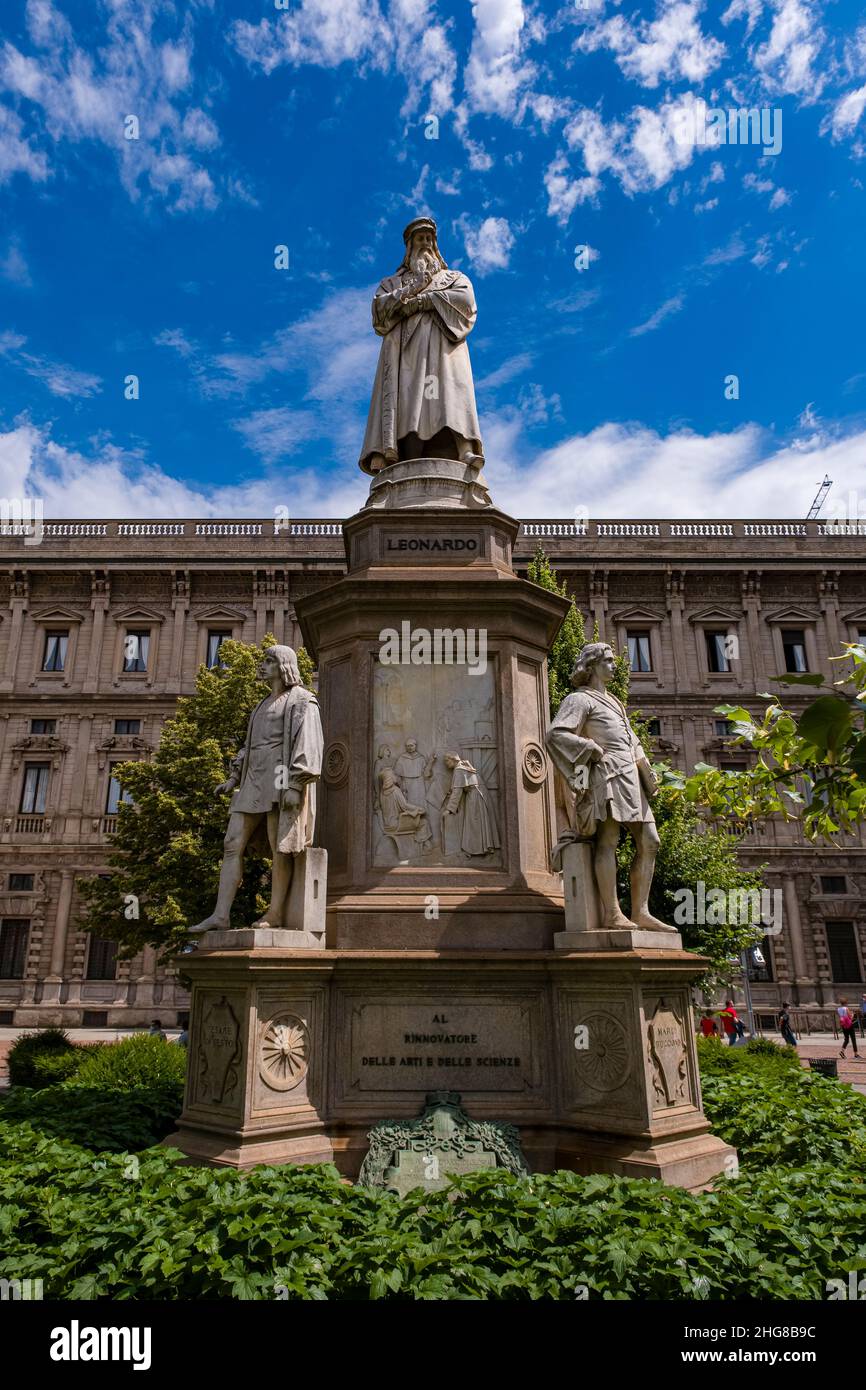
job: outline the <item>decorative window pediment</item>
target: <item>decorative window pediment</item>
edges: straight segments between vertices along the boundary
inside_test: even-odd
[[[132,607],[116,612],[113,616],[116,624],[132,627],[145,626],[155,623],[162,624],[165,620],[165,614],[155,609],[140,607]]]
[[[765,621],[771,625],[795,623],[802,624],[815,624],[818,620],[818,614],[813,611],[809,611],[801,607],[793,605],[770,613],[765,613]]]
[[[703,626],[725,626],[736,625],[742,621],[743,617],[742,611],[727,607],[713,606],[698,611],[689,615],[689,622]]]
[[[56,606],[31,613],[33,623],[55,627],[67,627],[71,624],[81,624],[84,620],[84,614],[64,606]]]

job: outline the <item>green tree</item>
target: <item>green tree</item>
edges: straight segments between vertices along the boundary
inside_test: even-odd
[[[737,742],[757,753],[755,765],[738,773],[726,772],[698,763],[693,776],[678,779],[688,800],[737,826],[775,814],[800,822],[805,836],[814,841],[854,832],[866,817],[866,645],[844,644],[843,654],[830,660],[851,663],[846,673],[799,714],[785,708],[778,696],[768,695],[762,718],[739,706],[721,705],[715,711],[732,721]],[[774,676],[776,682],[791,686],[819,688],[826,685],[823,674]]]
[[[703,818],[684,794],[685,776],[661,763],[655,763],[655,773],[661,785],[653,806],[660,842],[649,909],[663,920],[671,921],[678,901],[673,895],[685,886],[697,894],[697,883],[704,882],[706,892],[721,888],[727,895],[761,888],[762,874],[742,868],[736,856],[742,837],[728,830],[719,830]],[[731,958],[760,939],[763,930],[749,921],[714,925],[709,923],[682,926],[684,945],[707,957],[710,963],[705,984],[729,977]],[[555,714],[563,697],[571,690],[570,677],[575,659],[588,640],[600,641],[597,621],[590,639],[586,639],[584,621],[572,598],[571,607],[548,658],[551,713]],[[566,582],[558,578],[542,548],[538,547],[527,572],[529,579],[552,592],[568,597]],[[627,912],[630,898],[629,871],[635,850],[631,836],[623,836],[618,851],[618,892]],[[608,689],[628,705],[631,672],[626,650],[618,655],[615,674]],[[638,710],[630,711],[630,721],[650,760],[654,761],[648,725]]]
[[[213,789],[227,777],[230,760],[243,744],[250,714],[267,690],[257,673],[265,649],[275,643],[269,635],[258,646],[225,639],[220,649],[219,668],[199,667],[194,694],[180,699],[174,716],[167,721],[152,760],[121,763],[113,772],[133,803],[121,804],[108,862],[112,873],[82,882],[82,923],[89,931],[118,942],[126,958],[148,945],[174,950],[186,942],[186,929],[213,910],[230,801],[229,795],[216,796]],[[250,922],[267,907],[266,879],[271,857],[265,841],[254,842],[247,851],[244,878],[232,911],[238,922]],[[302,680],[311,688],[312,664],[303,648],[297,653]]]

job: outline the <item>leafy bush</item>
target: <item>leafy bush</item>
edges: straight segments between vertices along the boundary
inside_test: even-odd
[[[29,1085],[33,1090],[52,1086],[70,1079],[76,1075],[84,1063],[87,1055],[85,1047],[74,1046],[67,1050],[54,1052],[48,1051],[33,1054],[29,1064],[31,1075]]]
[[[649,1181],[559,1173],[522,1179],[491,1170],[461,1178],[448,1193],[414,1193],[402,1201],[389,1193],[346,1187],[332,1167],[258,1168],[247,1174],[185,1166],[175,1152],[93,1157],[70,1145],[40,1138],[26,1125],[0,1124],[0,1225],[4,1233],[0,1275],[43,1277],[48,1297],[132,1299],[274,1298],[321,1300],[573,1300],[585,1285],[591,1299],[816,1299],[825,1295],[825,1282],[855,1267],[866,1224],[866,1185],[859,1175],[816,1164],[804,1173],[772,1172],[721,1182],[717,1191],[692,1194]]]
[[[701,1076],[748,1072],[758,1078],[770,1073],[796,1074],[802,1070],[796,1049],[764,1038],[755,1038],[733,1047],[720,1039],[700,1037],[696,1040]]]
[[[703,1107],[715,1133],[737,1148],[741,1164],[754,1171],[776,1165],[800,1167],[812,1163],[832,1163],[862,1172],[866,1166],[866,1098],[833,1080],[769,1059],[760,1058],[758,1064],[702,1074]]]
[[[78,1074],[78,1083],[83,1086],[92,1086],[115,1090],[140,1090],[152,1087],[162,1090],[175,1086],[183,1087],[186,1069],[186,1049],[165,1041],[157,1036],[143,1033],[131,1036],[118,1042],[101,1046],[99,1050],[90,1054]]]
[[[49,1054],[71,1053],[75,1047],[64,1030],[57,1028],[46,1028],[38,1032],[22,1034],[14,1043],[8,1055],[8,1062],[10,1081],[12,1086],[37,1084],[35,1080],[34,1059]]]
[[[175,1083],[159,1088],[113,1091],[78,1085],[75,1081],[71,1084],[51,1086],[39,1091],[17,1088],[0,1102],[0,1122],[25,1122],[40,1136],[68,1140],[84,1149],[100,1152],[129,1152],[147,1148],[158,1143],[176,1127],[182,1104],[182,1089]]]

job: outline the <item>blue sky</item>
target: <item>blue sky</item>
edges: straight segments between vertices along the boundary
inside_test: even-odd
[[[271,515],[332,516],[355,510],[367,491],[357,463],[378,349],[368,311],[374,285],[402,259],[401,229],[416,212],[436,216],[443,255],[473,278],[480,312],[470,343],[491,490],[497,503],[522,516],[803,516],[825,471],[835,480],[831,498],[866,515],[866,287],[866,22],[858,5],[791,0],[523,3],[519,0],[259,0],[3,0],[0,36],[0,496],[41,495],[47,516]],[[767,108],[782,136],[776,155],[755,144],[696,145],[690,137],[698,102],[708,109]],[[289,247],[289,269],[274,268],[274,246]],[[140,399],[124,399],[127,376],[139,378]],[[728,377],[738,377],[738,399],[725,398]]]

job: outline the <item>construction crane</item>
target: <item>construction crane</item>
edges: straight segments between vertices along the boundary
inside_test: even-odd
[[[827,494],[832,486],[832,480],[825,474],[824,478],[817,492],[807,515],[807,520],[812,520],[817,518]]]

